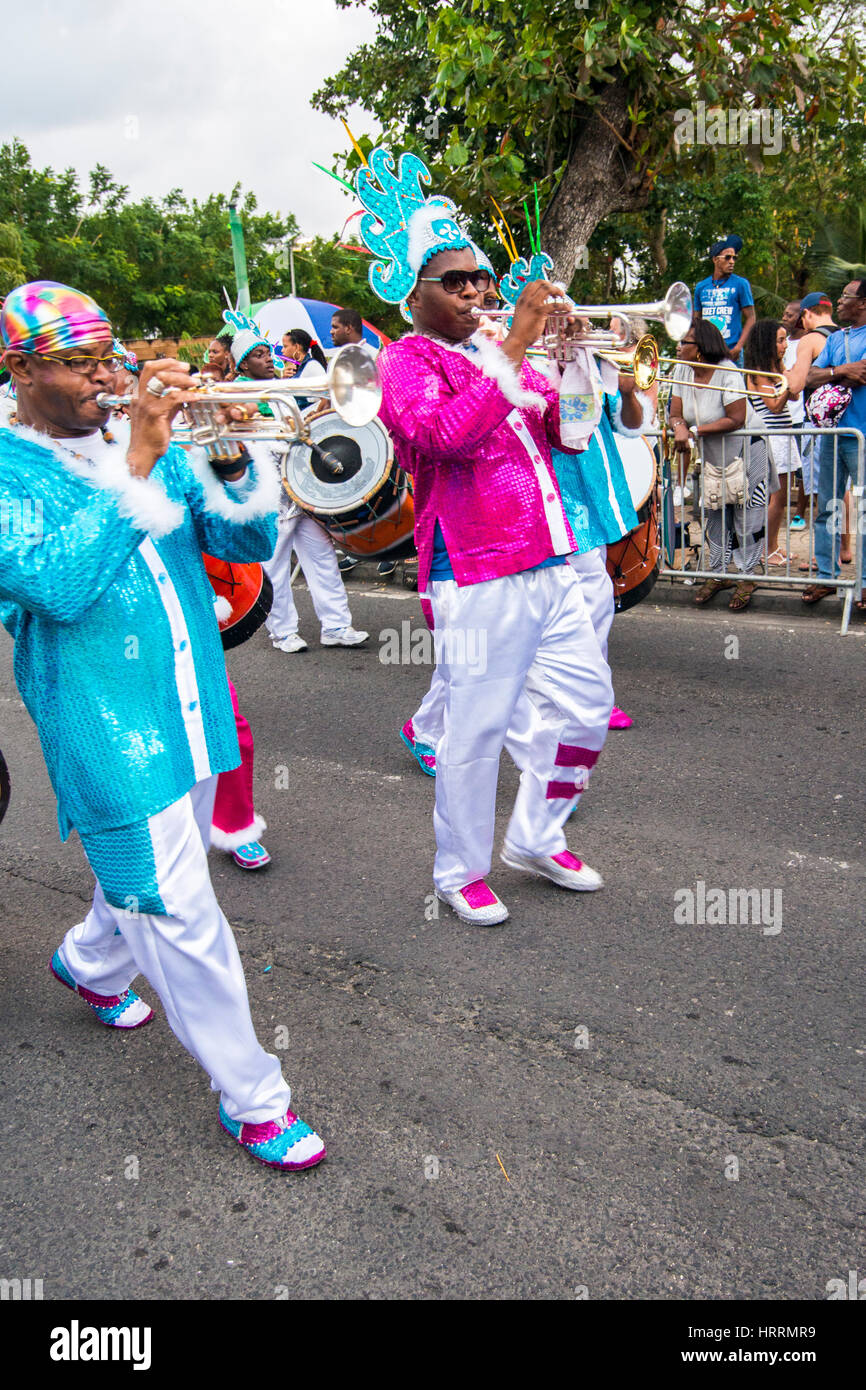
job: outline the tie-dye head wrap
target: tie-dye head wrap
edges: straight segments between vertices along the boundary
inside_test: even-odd
[[[9,293],[0,312],[0,337],[4,351],[19,351],[27,353],[55,353],[97,340],[111,339],[112,335],[108,316],[89,296],[68,286],[53,281],[37,281],[20,286]]]

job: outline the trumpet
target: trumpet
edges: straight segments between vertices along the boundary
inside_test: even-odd
[[[204,446],[217,472],[232,472],[249,441],[305,442],[321,458],[326,468],[335,475],[343,472],[343,463],[311,441],[308,425],[298,405],[297,396],[328,398],[331,406],[347,424],[359,426],[369,423],[379,411],[383,395],[377,365],[368,351],[358,344],[347,344],[331,358],[326,374],[307,372],[302,378],[243,383],[216,383],[203,372],[189,377],[194,399],[183,404],[172,428],[172,437],[178,444]],[[241,421],[227,420],[220,414],[233,406],[269,406],[270,416],[255,415]],[[118,409],[134,400],[134,393],[123,395],[100,393],[96,402],[102,409]]]
[[[684,282],[673,282],[662,299],[651,303],[632,305],[578,305],[568,297],[549,301],[548,324],[540,340],[530,351],[531,355],[544,355],[561,365],[573,360],[575,348],[587,347],[602,354],[624,350],[633,336],[629,315],[663,322],[667,334],[677,343],[685,334],[692,322],[692,295]],[[567,334],[565,320],[570,314],[585,318],[618,318],[623,326],[623,332],[618,334],[610,330],[599,329],[580,334]],[[503,320],[512,318],[514,307],[487,311],[477,308],[472,311],[475,316]]]

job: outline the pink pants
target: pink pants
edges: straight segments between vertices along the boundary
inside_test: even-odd
[[[255,813],[253,799],[253,778],[254,744],[250,726],[239,710],[237,694],[233,683],[229,679],[229,687],[233,706],[242,762],[238,768],[219,774],[213,816],[211,844],[227,852],[256,840],[266,827],[265,821]]]

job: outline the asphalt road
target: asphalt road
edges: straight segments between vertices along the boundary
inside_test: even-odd
[[[46,963],[65,929],[83,916],[93,882],[76,838],[62,847],[36,735],[13,686],[10,643],[0,631],[0,742],[11,768],[14,800],[0,833],[3,1088],[2,1277],[43,1278],[45,1298],[172,1299],[373,1298],[822,1299],[828,1280],[866,1269],[863,1139],[866,1032],[862,978],[864,922],[863,684],[866,630],[860,618],[842,640],[835,607],[804,615],[797,601],[759,597],[746,615],[691,610],[688,591],[654,597],[615,622],[611,656],[618,702],[637,719],[633,730],[613,734],[569,833],[571,847],[605,875],[603,892],[575,896],[496,864],[492,880],[513,914],[501,930],[470,929],[443,907],[431,916],[432,788],[395,736],[426,688],[429,666],[380,662],[382,631],[423,625],[416,596],[352,579],[353,619],[373,634],[366,649],[275,653],[262,632],[228,659],[257,742],[256,785],[273,866],[246,877],[224,855],[211,855],[216,890],[239,937],[259,1036],[282,1053],[298,1111],[325,1135],[330,1157],[319,1169],[286,1178],[258,1166],[218,1129],[215,1098],[158,1010],[154,1025],[128,1037],[111,1034],[49,976]],[[684,925],[677,905],[701,881],[709,888],[766,890],[766,921]],[[500,832],[516,787],[516,772],[502,759]],[[308,596],[298,598],[305,635],[317,635]]]

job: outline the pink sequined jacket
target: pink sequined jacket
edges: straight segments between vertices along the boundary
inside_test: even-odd
[[[551,557],[579,549],[564,511],[551,459],[551,446],[563,449],[559,431],[559,397],[545,377],[524,363],[519,374],[496,345],[479,336],[477,350],[451,346],[423,335],[411,334],[387,346],[377,358],[384,388],[380,417],[393,438],[396,462],[414,477],[415,536],[419,554],[419,592],[426,590],[432,559],[435,524],[438,519],[458,586],[482,582],[530,569]]]

